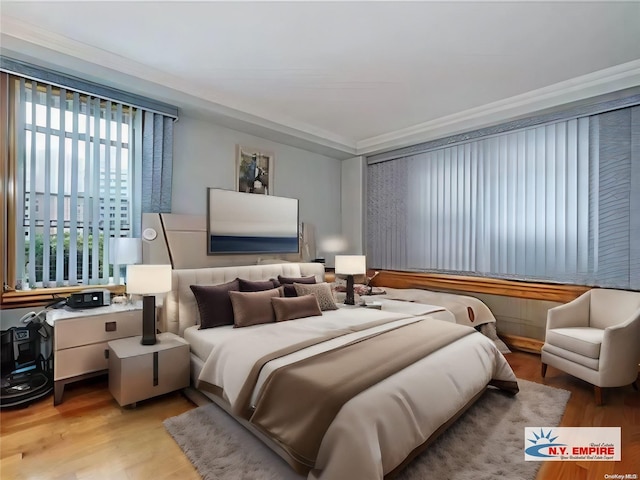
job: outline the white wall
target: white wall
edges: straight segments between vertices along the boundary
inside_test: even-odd
[[[235,166],[236,144],[270,151],[275,154],[273,188],[274,195],[299,199],[300,221],[315,225],[317,238],[341,233],[341,161],[297,148],[264,139],[220,126],[210,121],[182,115],[174,127],[174,148],[172,198],[172,213],[206,215],[206,187],[214,187],[228,189],[235,189]]]

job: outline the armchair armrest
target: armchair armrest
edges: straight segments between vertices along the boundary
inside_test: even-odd
[[[589,326],[590,307],[590,302],[591,292],[588,291],[572,301],[560,306],[549,309],[547,315],[547,321],[546,330],[557,328],[576,327],[585,327]]]
[[[599,369],[603,378],[609,384],[601,386],[622,386],[633,382],[638,374],[638,364],[640,360],[640,308],[633,315],[622,323],[605,329],[601,348]]]

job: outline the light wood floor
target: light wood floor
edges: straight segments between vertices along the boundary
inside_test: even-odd
[[[517,377],[554,387],[568,390],[572,393],[560,426],[567,427],[606,427],[621,426],[622,462],[570,462],[566,461],[544,462],[536,480],[604,480],[606,475],[621,474],[635,474],[640,480],[640,392],[635,391],[631,386],[603,389],[603,406],[595,406],[593,387],[589,384],[552,367],[548,367],[545,379],[541,377],[539,355],[518,352],[505,355]]]
[[[52,397],[20,410],[5,410],[0,413],[0,479],[138,479],[142,480],[167,478],[184,480],[199,479],[198,474],[162,425],[162,420],[196,407],[178,392],[140,403],[136,409],[121,409],[109,394],[106,379],[98,378],[67,386],[63,404],[53,408]],[[517,377],[569,390],[572,394],[561,426],[622,426],[622,462],[546,462],[539,471],[538,480],[605,480],[605,474],[640,474],[640,394],[629,387],[605,390],[604,396],[605,406],[594,406],[592,387],[549,366],[544,382],[540,375],[539,355],[517,352],[506,356]]]

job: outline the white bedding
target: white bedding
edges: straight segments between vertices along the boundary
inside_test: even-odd
[[[491,340],[479,333],[474,332],[404,369],[361,393],[345,404],[327,431],[320,448],[315,469],[309,475],[310,479],[340,479],[367,480],[380,479],[397,466],[418,446],[425,442],[434,431],[454,415],[488,384],[490,380],[516,381],[514,374]],[[225,327],[203,330],[192,327],[185,330],[184,337],[191,344],[192,352],[205,361],[199,378],[223,388],[226,400],[233,406],[244,381],[255,361],[269,351],[326,333],[337,328],[342,329],[365,322],[386,318],[395,324],[413,321],[418,317],[407,314],[355,307],[326,312],[322,316],[237,329]],[[340,344],[365,333],[357,331],[271,362],[263,370],[253,396],[254,401],[260,383],[278,366],[327,348],[330,344]]]
[[[215,384],[223,387],[225,399],[233,406],[237,398],[237,394],[255,361],[273,348],[274,343],[265,342],[264,336],[271,335],[275,331],[281,341],[280,345],[294,343],[302,337],[306,338],[307,330],[312,337],[321,332],[334,330],[336,324],[347,325],[361,322],[354,322],[353,310],[344,308],[333,311],[326,311],[324,315],[299,319],[296,327],[303,327],[291,337],[291,342],[286,337],[281,324],[256,325],[251,329],[233,329],[224,331],[219,337],[215,338],[215,334],[206,335],[208,339],[214,338],[213,342],[219,345],[223,343],[228,350],[251,348],[253,354],[246,356],[252,360],[242,363],[243,370],[229,374],[225,379],[226,371],[218,368],[221,362],[220,358],[209,357],[214,347],[213,343],[205,342],[200,339],[199,344],[209,343],[210,348],[205,360],[211,359],[208,367],[213,374],[205,372],[204,377],[214,380]],[[384,331],[416,321],[416,316],[392,312],[391,314],[370,310],[368,314],[362,316],[365,321],[387,318],[391,321],[382,325],[338,337],[273,360],[265,365],[261,371],[252,394],[252,406],[254,406],[262,386],[271,373],[281,367],[303,359],[338,347],[375,333]],[[185,340],[199,335],[192,330],[185,334]],[[237,366],[230,364],[227,366],[236,370]],[[432,306],[433,311],[439,310],[439,307]],[[224,351],[220,350],[220,357],[225,355]],[[203,346],[198,350],[205,351]],[[312,324],[314,328],[306,328]]]
[[[385,319],[396,320],[415,317],[406,314],[361,308],[339,308],[338,310],[326,311],[320,316],[309,317],[287,322],[272,323],[232,329],[232,333],[225,332],[221,338],[216,338],[209,354],[205,359],[205,365],[199,378],[223,388],[225,399],[234,407],[239,392],[252,367],[262,357],[270,352],[339,330],[347,330],[352,326]],[[331,344],[335,346],[354,340],[358,335],[363,336],[362,332],[348,334],[333,340]],[[320,351],[323,347],[319,345],[304,350],[297,358],[309,356]],[[289,363],[294,359],[289,355],[275,361]],[[190,340],[185,331],[185,339]],[[273,368],[270,364],[264,368]],[[194,330],[190,330],[190,337]]]
[[[235,328],[231,325],[199,330],[199,324],[186,329],[183,336],[191,345],[191,352],[203,360],[206,360],[214,347],[232,339],[241,339],[252,335],[257,330],[268,333],[275,328],[275,333],[283,330],[277,328],[279,324],[268,324],[239,328]],[[370,321],[381,317],[375,309],[363,309],[356,307],[341,306],[338,310],[325,311],[321,316],[298,319],[293,324],[300,333],[309,332],[313,334],[320,332],[330,331],[336,328],[360,323],[364,320]],[[355,308],[364,311],[359,318],[354,320],[352,313]],[[400,312],[390,317],[403,318],[407,316]]]
[[[496,319],[490,309],[480,300],[474,297],[428,290],[410,288],[406,289],[400,289],[387,287],[383,287],[385,291],[384,295],[365,296],[361,297],[365,302],[391,300],[407,302],[414,302],[417,304],[428,304],[439,305],[443,307],[455,317],[456,323],[474,327],[489,323],[495,323]]]

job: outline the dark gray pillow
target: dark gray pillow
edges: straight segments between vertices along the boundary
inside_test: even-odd
[[[297,278],[293,277],[285,277],[278,274],[278,281],[282,284],[291,284],[295,283],[308,284],[315,284],[316,280],[315,276],[301,277]]]
[[[292,277],[284,277],[279,274],[278,279],[279,283],[284,287],[284,297],[296,297],[297,293],[293,285],[294,283],[309,284],[316,284],[316,280],[315,276],[303,277],[296,278]]]
[[[252,281],[239,278],[239,291],[244,292],[254,292],[268,290],[279,287],[280,285],[276,280],[256,281]]]
[[[233,310],[229,294],[230,291],[239,291],[239,285],[238,278],[233,281],[219,285],[189,285],[197,301],[200,317],[200,329],[205,329],[225,325],[234,325],[234,319]]]

